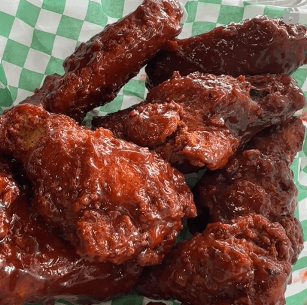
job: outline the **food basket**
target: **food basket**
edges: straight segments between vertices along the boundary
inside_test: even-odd
[[[46,75],[55,73],[62,74],[63,70],[62,64],[64,59],[73,52],[76,46],[87,40],[100,31],[108,24],[112,23],[131,12],[143,1],[139,0],[0,0],[0,113],[12,105],[17,104],[33,93],[34,89],[40,87]],[[288,22],[295,22],[307,25],[307,1],[277,1],[209,0],[180,0],[186,11],[183,21],[183,30],[179,37],[184,38],[203,33],[221,25],[225,25],[231,22],[237,22],[260,15],[265,15],[271,18],[282,18]],[[143,100],[146,95],[145,81],[146,76],[143,68],[138,75],[132,79],[122,88],[117,96],[111,103],[95,109],[88,114],[83,124],[88,126],[93,115],[102,115],[126,108]],[[295,215],[303,226],[305,241],[307,239],[307,144],[306,140],[302,151],[298,153],[292,165],[295,183],[298,190],[298,204]],[[293,275],[292,284],[288,286],[286,293],[287,305],[307,305],[307,240],[304,249],[293,269]],[[99,303],[105,305],[146,305],[150,300],[133,292],[126,296],[117,298],[111,301]],[[301,67],[292,75],[297,81],[307,99],[307,65]],[[191,174],[186,177],[189,184],[193,185],[198,178],[196,174]],[[168,305],[181,304],[177,301],[163,301]],[[72,304],[66,301],[58,300],[57,304]]]

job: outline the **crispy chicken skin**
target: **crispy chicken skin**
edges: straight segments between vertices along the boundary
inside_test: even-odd
[[[303,232],[300,224],[294,217],[294,211],[297,204],[297,190],[293,181],[293,174],[290,168],[290,164],[297,152],[301,150],[304,137],[305,128],[299,118],[293,117],[284,123],[270,128],[258,135],[247,145],[247,149],[230,160],[223,169],[215,171],[207,171],[194,188],[195,202],[198,209],[198,217],[188,222],[191,232],[201,232],[205,229],[207,222],[228,221],[239,216],[255,213],[263,215],[272,221],[280,222],[286,229],[288,236],[292,243],[295,254],[292,262],[294,264],[303,247]]]
[[[169,39],[173,39],[181,30],[180,20],[182,16],[182,10],[177,0],[145,0],[135,11],[114,24],[108,26],[100,33],[91,38],[88,42],[81,44],[72,55],[64,61],[65,74],[61,77],[54,78],[54,82],[42,85],[48,90],[38,91],[26,102],[39,102],[49,111],[67,115],[79,121],[85,116],[87,111],[113,100],[122,86],[138,73],[141,68]]]
[[[170,78],[174,71],[179,71],[182,76],[197,71],[219,75],[222,74],[228,74],[236,77],[240,75],[256,75],[269,73],[278,74],[284,73],[289,74],[293,73],[298,67],[307,62],[306,52],[307,50],[307,42],[306,29],[305,25],[297,24],[286,24],[280,19],[271,19],[263,16],[258,17],[238,23],[231,23],[225,26],[218,27],[209,32],[185,39],[170,40],[165,46],[146,66],[147,77],[147,87],[151,88]]]
[[[152,149],[178,169],[185,173],[191,172],[205,166],[212,170],[222,168],[241,145],[251,138],[252,136],[266,127],[284,120],[290,116],[297,110],[305,106],[305,99],[303,93],[294,80],[289,75],[274,75],[270,74],[248,77],[240,76],[236,78],[224,75],[220,76],[196,72],[182,78],[177,72],[169,80],[152,89],[148,94],[145,102],[122,111],[102,117],[94,118],[92,123],[94,127],[103,127],[111,130],[118,137]]]
[[[26,172],[33,184],[34,190],[33,204],[48,223],[61,230],[66,238],[76,247],[78,254],[90,260],[111,262],[119,265],[128,260],[134,260],[142,266],[158,264],[170,249],[182,227],[181,218],[195,216],[195,207],[191,193],[185,182],[183,175],[173,168],[155,153],[131,143],[115,138],[110,131],[102,128],[92,131],[80,126],[72,119],[64,115],[50,114],[40,106],[25,104],[15,107],[0,117],[0,150],[22,162]]]
[[[261,215],[251,214],[250,215],[236,218],[228,223],[217,222],[208,225],[204,232],[177,244],[173,250],[167,256],[162,264],[154,268],[149,268],[139,279],[137,288],[138,292],[150,297],[167,299],[172,298],[177,299],[185,304],[194,305],[229,305],[233,304],[248,305],[281,305],[285,304],[284,292],[291,275],[291,261],[293,253],[290,242],[282,226],[278,223],[273,223]]]
[[[31,210],[26,196],[17,185],[9,171],[8,162],[1,159],[0,164],[1,171],[0,188],[2,209],[4,209],[4,204],[11,200],[11,207],[5,206],[10,228],[5,237],[0,240],[0,304],[5,305],[22,305],[31,301],[38,303],[50,301],[59,297],[76,301],[80,304],[88,304],[89,299],[101,301],[109,299],[118,294],[128,293],[135,283],[143,268],[132,262],[128,262],[121,265],[116,265],[109,263],[90,262],[78,256],[75,252],[74,247],[58,236],[43,220],[39,214]],[[13,195],[8,196],[9,192]]]

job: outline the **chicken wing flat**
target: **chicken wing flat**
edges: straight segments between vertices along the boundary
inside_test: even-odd
[[[181,31],[180,20],[182,16],[182,10],[177,0],[146,0],[134,12],[114,24],[107,26],[103,31],[92,38],[87,42],[80,45],[72,55],[65,60],[64,64],[65,74],[61,77],[56,79],[46,92],[38,97],[34,95],[28,102],[33,98],[35,103],[39,100],[45,108],[51,112],[65,114],[77,120],[81,120],[89,110],[113,100],[120,88],[131,78],[136,75],[149,59],[154,56],[166,41],[175,37]]]
[[[294,80],[289,75],[274,75],[270,74],[248,77],[240,76],[236,78],[224,75],[220,76],[196,72],[182,78],[177,72],[169,80],[152,89],[148,94],[145,102],[122,111],[102,117],[95,118],[92,123],[94,127],[103,127],[111,130],[119,137],[154,150],[164,159],[183,172],[188,173],[205,166],[212,170],[223,167],[240,146],[267,126],[283,121],[290,116],[297,110],[305,106],[305,99],[303,93]]]
[[[6,211],[9,228],[5,237],[0,240],[0,304],[5,305],[22,305],[29,302],[41,303],[61,298],[76,301],[80,304],[88,304],[90,299],[100,301],[109,299],[120,293],[128,293],[132,288],[141,272],[142,268],[134,263],[128,262],[121,265],[116,265],[109,263],[90,262],[78,256],[75,252],[74,247],[59,237],[55,233],[43,220],[40,215],[30,209],[27,198],[18,187],[11,174],[7,172],[8,164],[1,161],[0,168],[5,167],[5,171],[1,171],[0,186],[1,204],[6,203],[10,198],[12,201],[11,206]],[[14,196],[2,197],[4,193],[8,194],[8,187]]]
[[[289,240],[282,226],[278,223],[274,223],[260,215],[250,214],[249,216],[239,217],[225,224],[220,222],[209,224],[204,232],[177,244],[173,250],[167,255],[163,264],[149,270],[140,277],[139,284],[137,288],[138,292],[149,297],[168,299],[173,298],[190,305],[229,305],[233,304],[256,305],[285,305],[284,291],[291,275],[291,266],[290,262],[293,254]]]
[[[238,216],[254,213],[263,215],[272,221],[279,222],[287,227],[286,231],[293,245],[295,254],[293,258],[295,262],[303,247],[303,233],[300,225],[293,216],[297,201],[297,190],[293,181],[293,174],[290,168],[290,163],[297,152],[302,149],[305,128],[299,118],[293,117],[284,123],[277,126],[272,127],[256,137],[246,147],[250,147],[231,159],[224,168],[213,172],[207,171],[194,188],[195,200],[198,210],[198,215],[196,219],[189,222],[189,227],[194,231],[202,232],[205,228],[208,219],[207,212],[209,212],[209,222],[221,221],[225,222]]]
[[[181,173],[174,169],[157,155],[146,148],[142,148],[114,137],[110,131],[102,128],[92,131],[80,126],[72,119],[63,115],[50,114],[40,106],[25,104],[15,107],[0,117],[0,150],[22,162],[26,172],[33,184],[34,190],[33,204],[48,223],[61,230],[63,234],[76,248],[78,254],[90,260],[111,262],[117,264],[130,260],[135,260],[141,265],[150,265],[159,263],[172,246],[182,227],[181,218],[195,216],[195,207],[191,193]]]
[[[185,39],[169,41],[163,49],[150,61],[146,67],[148,88],[151,88],[170,78],[174,71],[179,71],[182,76],[198,71],[205,73],[210,73],[218,75],[223,74],[231,75],[236,77],[240,75],[256,75],[269,73],[278,74],[290,74],[307,61],[306,53],[307,49],[307,42],[306,29],[305,25],[297,24],[286,24],[280,19],[271,19],[263,16],[258,17],[238,23],[231,23],[225,26],[218,27],[209,32]]]

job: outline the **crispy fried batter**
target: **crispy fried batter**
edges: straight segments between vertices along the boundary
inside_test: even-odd
[[[291,274],[291,267],[290,262],[293,254],[290,242],[282,226],[278,223],[273,223],[260,215],[250,214],[249,216],[239,217],[226,224],[219,222],[209,224],[207,228],[202,234],[198,234],[189,240],[178,243],[168,255],[162,265],[152,268],[140,278],[137,290],[144,295],[151,297],[168,299],[173,298],[190,305],[227,305],[231,304],[258,305],[268,304],[285,305],[284,293]]]
[[[172,246],[182,226],[181,218],[196,216],[192,195],[182,175],[154,153],[114,137],[110,131],[100,128],[94,132],[78,125],[74,120],[62,115],[50,114],[41,107],[25,104],[17,106],[0,117],[0,149],[22,161],[26,172],[34,186],[34,198],[33,203],[47,222],[62,230],[65,236],[77,249],[78,254],[91,260],[106,261],[118,264],[128,260],[134,260],[143,265],[151,265],[159,263]]]
[[[238,148],[255,134],[268,126],[282,121],[291,116],[297,110],[305,106],[305,99],[303,93],[294,80],[287,75],[263,75],[248,77],[241,76],[236,79],[230,76],[215,76],[211,74],[202,74],[197,72],[184,77],[174,73],[172,79],[161,84],[150,91],[145,102],[122,111],[102,117],[93,119],[93,126],[107,128],[114,132],[116,136],[150,148],[156,151],[160,156],[185,173],[194,171],[204,166],[213,170],[223,167]]]
[[[293,174],[289,167],[297,151],[302,149],[305,128],[299,118],[293,117],[284,123],[270,128],[258,135],[247,145],[247,149],[230,160],[223,169],[216,171],[207,171],[194,188],[195,199],[198,209],[198,217],[188,222],[191,230],[201,232],[205,229],[208,219],[207,212],[209,212],[209,222],[228,221],[238,216],[254,213],[263,215],[272,221],[276,221],[287,227],[286,231],[292,243],[295,253],[292,263],[296,260],[303,247],[303,235],[301,226],[293,216],[296,205],[297,190],[293,181]]]
[[[307,62],[306,52],[307,50],[307,42],[306,29],[305,25],[297,24],[286,24],[280,19],[271,19],[263,16],[258,17],[238,23],[231,23],[225,26],[218,27],[209,32],[185,39],[169,41],[165,46],[165,50],[162,50],[147,64],[146,71],[148,75],[147,84],[148,88],[151,88],[170,78],[174,71],[179,71],[182,76],[197,71],[219,75],[226,74],[234,76],[245,75],[254,75],[270,73],[277,74],[283,73],[290,74],[294,72],[298,67]]]
[[[128,293],[135,283],[142,269],[139,265],[129,262],[117,266],[110,263],[104,263],[90,262],[78,256],[72,246],[57,235],[43,220],[40,215],[30,209],[26,195],[20,190],[9,171],[9,164],[1,158],[0,165],[1,170],[0,187],[2,210],[5,209],[6,218],[11,229],[6,232],[6,237],[0,241],[0,304],[5,305],[22,305],[31,301],[38,303],[56,298],[69,299],[83,304],[90,299],[100,301],[109,299],[120,293]],[[10,200],[11,206],[7,207]]]
[[[89,110],[113,100],[122,86],[138,73],[148,60],[156,54],[166,41],[173,38],[181,31],[180,20],[182,16],[182,10],[177,0],[146,0],[134,12],[120,20],[116,23],[108,26],[100,33],[91,38],[88,42],[81,44],[72,55],[65,60],[64,65],[65,72],[64,76],[55,78],[53,84],[48,86],[47,90],[37,91],[27,102],[38,101],[49,111],[68,115],[77,120],[81,120]]]

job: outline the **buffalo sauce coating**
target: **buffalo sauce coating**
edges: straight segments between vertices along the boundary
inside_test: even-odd
[[[19,103],[20,104],[29,103],[35,105],[39,105],[44,103],[44,100],[46,96],[49,92],[53,90],[55,82],[60,79],[61,79],[62,76],[58,74],[54,74],[50,75],[47,75],[45,78],[41,88],[36,88],[34,92],[35,94],[26,98],[26,99]]]
[[[19,194],[19,189],[10,172],[9,164],[4,158],[0,156],[0,240],[4,238],[8,234],[10,225],[11,217],[10,212],[12,204]]]
[[[205,166],[213,170],[223,167],[240,146],[258,132],[266,127],[284,120],[306,104],[304,95],[293,79],[287,75],[261,75],[248,77],[240,76],[236,78],[224,75],[218,76],[196,72],[184,77],[175,72],[172,78],[149,91],[145,102],[122,111],[102,117],[93,119],[93,127],[103,127],[111,130],[116,136],[153,149],[162,157],[183,172],[191,172],[198,168]]]
[[[290,164],[297,152],[301,150],[304,137],[305,128],[299,118],[294,117],[279,125],[271,127],[255,137],[247,145],[245,150],[231,159],[224,168],[216,171],[207,171],[193,189],[198,210],[198,216],[188,222],[189,228],[193,231],[201,232],[205,229],[207,221],[207,210],[209,214],[209,222],[221,221],[225,222],[237,217],[254,213],[260,214],[272,221],[277,221],[285,227],[287,235],[291,241],[294,254],[292,263],[294,264],[303,247],[303,234],[301,226],[294,216],[294,211],[297,204],[297,190],[293,181],[293,173],[290,168]]]
[[[304,247],[304,238],[303,229],[301,224],[299,220],[293,214],[291,215],[287,215],[283,217],[277,217],[273,220],[277,222],[278,222],[283,226],[288,237],[291,243],[294,254],[291,263],[295,264],[300,254]],[[296,203],[293,205],[297,205],[297,201]]]
[[[34,302],[38,303],[49,300],[60,298],[75,301],[81,304],[90,300],[103,301],[111,298],[120,293],[128,293],[135,283],[142,269],[138,265],[131,262],[120,265],[116,265],[109,263],[90,262],[78,256],[74,248],[66,241],[57,236],[37,213],[31,211],[26,196],[21,195],[12,204],[10,230],[4,239],[0,241],[0,303],[4,305],[22,305],[28,302]]]
[[[173,244],[182,227],[181,218],[195,216],[195,208],[192,195],[182,175],[154,153],[122,140],[114,138],[111,132],[105,129],[98,129],[94,132],[78,125],[74,120],[62,115],[49,114],[41,107],[25,104],[17,106],[2,116],[0,121],[1,149],[22,161],[26,172],[34,186],[34,198],[33,203],[46,221],[64,232],[64,236],[77,248],[77,253],[90,260],[106,261],[118,264],[128,260],[134,260],[143,265],[151,265],[159,263]]]
[[[204,305],[208,304],[217,305],[237,304],[252,305],[261,305],[266,304],[285,305],[284,293],[291,274],[291,261],[293,253],[289,240],[281,224],[271,222],[261,215],[250,214],[250,215],[236,218],[225,224],[218,222],[209,225],[204,232],[177,244],[173,250],[166,257],[162,265],[147,270],[140,278],[138,282],[137,291],[149,297],[168,299],[172,298],[177,299],[185,304],[196,305]]]
[[[272,218],[294,213],[297,190],[293,182],[293,174],[289,169],[289,165],[285,162],[276,158],[264,155],[257,150],[246,150],[241,154],[231,159],[223,169],[206,173],[198,183],[195,191],[199,192],[198,201],[198,205],[210,208],[210,222],[225,221],[241,215],[246,215],[252,212]]]
[[[48,84],[46,92],[40,96],[33,95],[27,102],[39,100],[48,111],[65,114],[81,121],[87,111],[111,101],[123,85],[130,79],[137,74],[146,61],[153,57],[166,41],[175,37],[181,30],[180,20],[182,16],[182,10],[177,0],[145,0],[134,12],[115,23],[106,27],[102,32],[94,36],[87,42],[80,45],[73,54],[64,61],[65,74],[61,77],[55,78],[53,83]]]
[[[234,76],[245,75],[254,75],[270,73],[274,74],[278,74],[282,73],[289,74],[293,73],[299,66],[306,63],[307,39],[305,25],[295,24],[285,24],[281,19],[271,19],[263,16],[246,20],[240,23],[231,23],[225,26],[218,27],[209,32],[188,38],[180,40],[169,41],[164,50],[160,51],[147,65],[146,70],[148,76],[147,85],[150,88],[155,86],[171,77],[174,71],[179,71],[183,76],[196,71],[215,74],[217,75],[226,74]]]
[[[301,118],[294,116],[282,123],[277,125],[271,126],[265,129],[257,134],[245,145],[244,149],[256,149],[260,150],[263,154],[267,155],[271,155],[277,157],[286,161],[290,164],[294,159],[297,153],[302,150],[303,143],[305,134],[305,128]]]

